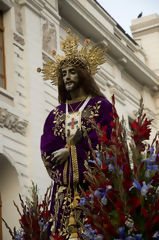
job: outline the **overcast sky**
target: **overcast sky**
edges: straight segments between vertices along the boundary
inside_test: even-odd
[[[156,13],[159,15],[159,0],[97,0],[102,7],[114,18],[129,35],[131,35],[130,27],[131,23],[131,20],[137,18],[137,17],[142,10],[144,16],[150,15]]]

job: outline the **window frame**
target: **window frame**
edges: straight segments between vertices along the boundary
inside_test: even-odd
[[[6,89],[6,77],[5,62],[5,57],[4,50],[5,52],[4,45],[4,33],[3,18],[3,13],[4,12],[0,11],[0,31],[2,34],[2,46],[0,46],[0,50],[2,51],[2,56],[3,70],[3,74],[0,74],[0,76],[3,80],[2,79],[3,83],[3,86],[0,86],[1,87],[5,89]]]

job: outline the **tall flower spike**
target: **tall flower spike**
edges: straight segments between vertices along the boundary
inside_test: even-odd
[[[77,36],[75,36],[71,35],[71,31],[72,30],[68,29],[66,30],[67,34],[66,39],[61,41],[61,49],[64,53],[64,56],[58,55],[54,56],[56,52],[53,49],[52,54],[55,58],[55,61],[51,60],[49,60],[44,64],[43,69],[38,68],[38,72],[42,72],[43,74],[43,79],[46,80],[51,80],[52,84],[54,85],[58,85],[58,79],[60,71],[63,67],[70,66],[79,67],[87,69],[92,75],[96,73],[98,69],[98,66],[102,64],[106,61],[106,59],[104,55],[107,49],[105,48],[101,49],[101,47],[97,45],[93,45],[92,47],[89,47],[90,40],[88,39],[85,40],[85,46],[83,47],[79,50],[79,40]]]

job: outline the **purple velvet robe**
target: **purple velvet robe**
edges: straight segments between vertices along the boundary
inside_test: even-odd
[[[41,146],[42,158],[44,162],[46,168],[50,176],[54,181],[51,205],[52,221],[53,224],[50,231],[53,232],[58,232],[67,239],[68,237],[68,233],[66,229],[68,224],[69,214],[70,208],[69,210],[70,202],[72,201],[74,193],[74,181],[75,169],[78,176],[78,184],[83,186],[84,182],[84,172],[85,170],[84,161],[88,159],[88,154],[90,151],[90,146],[88,143],[88,137],[90,138],[92,147],[93,147],[94,151],[99,143],[98,137],[95,129],[93,126],[94,121],[102,126],[107,126],[107,135],[110,139],[111,129],[110,123],[113,118],[109,115],[112,111],[112,106],[110,102],[104,98],[100,97],[96,97],[90,99],[82,113],[82,129],[87,132],[87,138],[85,134],[81,142],[76,145],[74,150],[76,151],[77,160],[73,165],[71,162],[71,151],[70,156],[66,167],[66,162],[58,166],[55,166],[52,160],[52,153],[57,150],[66,147],[65,126],[65,115],[66,105],[62,104],[57,107],[52,111],[51,111],[46,120],[42,137],[41,138]],[[73,110],[77,108],[79,102],[71,104]],[[70,187],[72,193],[68,192],[68,184]],[[73,112],[69,106],[69,112]]]

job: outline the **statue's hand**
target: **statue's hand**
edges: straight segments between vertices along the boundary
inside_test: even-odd
[[[73,136],[69,137],[70,143],[70,145],[75,145],[81,141],[82,137],[82,131],[79,129],[78,128],[76,132]]]
[[[68,149],[66,148],[62,148],[58,150],[53,152],[52,155],[53,156],[52,159],[54,164],[56,165],[60,165],[68,159],[69,155]]]

